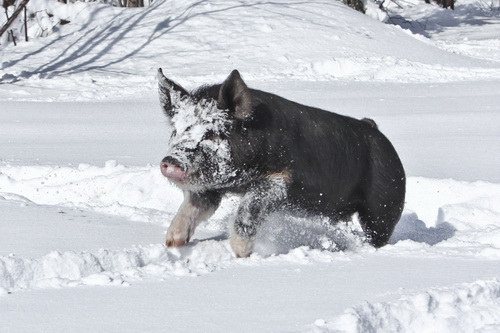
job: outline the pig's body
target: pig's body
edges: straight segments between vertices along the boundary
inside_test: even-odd
[[[199,221],[208,217],[217,207],[222,196],[228,192],[240,193],[243,197],[238,210],[231,237],[232,247],[238,256],[250,255],[257,229],[269,212],[287,205],[314,213],[330,217],[332,221],[347,220],[357,211],[363,228],[372,244],[378,247],[386,244],[402,212],[405,193],[405,177],[403,167],[393,146],[369,119],[359,120],[295,103],[275,95],[247,88],[237,71],[233,72],[222,85],[204,87],[191,94],[160,74],[160,95],[165,112],[176,127],[184,108],[182,104],[188,102],[190,108],[200,107],[207,114],[217,115],[215,121],[194,111],[195,124],[182,133],[175,133],[169,155],[162,161],[162,172],[184,190],[185,199],[167,234],[167,245],[181,245],[188,241]],[[201,123],[206,124],[208,134],[193,143],[186,143],[194,134],[188,131],[199,133],[203,128],[193,129]]]

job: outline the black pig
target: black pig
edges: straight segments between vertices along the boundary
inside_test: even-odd
[[[374,121],[369,119],[358,120],[319,109],[298,104],[272,94],[248,88],[235,69],[221,85],[204,86],[191,93],[165,77],[160,69],[158,75],[161,106],[173,128],[167,155],[161,163],[161,172],[184,192],[184,201],[168,229],[166,242],[167,246],[180,246],[188,242],[199,222],[210,217],[217,208],[224,193],[236,193],[242,196],[230,237],[231,246],[238,257],[245,257],[251,254],[258,227],[270,212],[286,205],[329,217],[332,221],[347,220],[357,211],[363,231],[373,246],[380,247],[387,243],[402,212],[405,198],[405,176],[403,167],[393,146],[378,129]]]

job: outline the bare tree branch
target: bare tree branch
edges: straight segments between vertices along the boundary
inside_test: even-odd
[[[9,27],[10,26],[25,7],[29,1],[30,0],[22,0],[18,7],[16,9],[13,14],[7,21],[4,25],[4,26],[0,28],[0,38],[3,34]]]

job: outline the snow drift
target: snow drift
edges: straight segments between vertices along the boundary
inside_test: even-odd
[[[477,59],[441,49],[428,40],[391,25],[382,24],[336,1],[292,2],[228,1],[159,1],[147,8],[137,9],[117,8],[91,3],[76,3],[65,6],[47,0],[31,0],[28,6],[32,12],[50,8],[55,20],[64,19],[72,22],[58,28],[53,34],[13,48],[2,43],[3,52],[9,52],[9,56],[2,59],[2,82],[10,82],[13,86],[6,90],[0,89],[0,98],[31,100],[87,100],[138,97],[155,91],[154,76],[158,67],[163,67],[166,73],[179,75],[181,85],[190,87],[211,82],[220,82],[235,68],[246,74],[245,79],[251,81],[303,80],[315,81],[442,82],[499,78],[499,63],[494,60]],[[42,51],[43,57],[37,56]]]
[[[496,279],[449,287],[432,289],[424,293],[408,296],[394,302],[378,303],[373,304],[366,302],[347,310],[342,314],[329,321],[317,320],[311,332],[333,332],[337,333],[360,332],[440,332],[444,333],[461,332],[494,332],[498,330],[498,323],[500,319],[500,279]]]
[[[96,249],[91,252],[53,252],[40,258],[26,259],[16,257],[14,253],[7,257],[0,258],[0,287],[9,292],[26,288],[86,284],[111,284],[149,277],[159,278],[190,273],[199,274],[232,265],[238,265],[241,260],[236,260],[227,243],[227,220],[234,216],[237,198],[226,198],[216,215],[202,227],[201,236],[219,238],[219,240],[196,241],[184,249],[168,249],[160,245],[142,246],[116,250]],[[0,199],[23,203],[83,209],[122,217],[139,222],[166,225],[182,200],[182,194],[164,179],[158,171],[159,167],[126,167],[109,160],[104,167],[81,165],[77,167],[23,166],[0,166]],[[451,180],[438,180],[410,177],[407,184],[408,190],[406,209],[391,239],[391,244],[377,251],[381,254],[413,256],[414,251],[429,256],[441,256],[478,258],[494,260],[500,259],[500,228],[498,221],[500,202],[500,185],[482,182],[462,182]],[[257,255],[252,259],[260,261],[277,261],[266,257],[283,254],[280,260],[290,260],[294,255],[286,252],[302,245],[317,246],[313,256],[318,261],[335,261],[339,255],[327,239],[348,242],[348,251],[357,252],[373,251],[370,246],[364,244],[354,236],[346,236],[352,231],[361,232],[359,225],[348,228],[349,232],[343,235],[332,233],[327,226],[321,227],[321,221],[314,220],[309,224],[303,219],[277,215],[263,230],[256,244]]]

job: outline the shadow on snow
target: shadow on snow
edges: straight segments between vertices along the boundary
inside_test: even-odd
[[[114,16],[106,26],[91,27],[92,17],[73,34],[81,33],[81,37],[67,45],[64,38],[56,38],[32,52],[24,55],[18,59],[9,60],[3,63],[4,70],[22,62],[29,62],[31,58],[45,52],[49,49],[57,49],[62,50],[53,59],[35,69],[22,71],[19,75],[7,74],[0,78],[0,83],[13,83],[38,75],[42,78],[51,78],[62,75],[79,73],[91,70],[104,70],[111,73],[110,66],[122,62],[127,59],[138,54],[154,41],[167,34],[177,27],[182,25],[188,21],[200,16],[209,15],[246,7],[270,5],[272,7],[263,9],[271,12],[273,6],[291,6],[273,2],[258,2],[249,4],[242,2],[222,8],[192,13],[195,8],[206,4],[207,0],[200,0],[189,6],[175,17],[169,16],[157,23],[155,27],[151,29],[150,34],[143,42],[135,45],[131,42],[127,47],[128,51],[118,58],[103,61],[105,57],[114,48],[128,38],[133,38],[136,28],[153,20],[152,16],[155,10],[160,10],[161,2],[154,2],[150,7],[138,9],[132,15],[130,10],[120,12]],[[100,7],[91,16],[95,16],[107,7]],[[179,51],[171,50],[178,55]],[[97,64],[100,60],[102,64]]]
[[[427,227],[423,221],[419,220],[417,214],[413,213],[409,213],[403,215],[397,225],[392,236],[391,237],[389,243],[393,244],[403,240],[411,240],[417,242],[433,245],[448,239],[454,236],[456,229],[449,222],[443,222],[437,225],[437,227]]]

